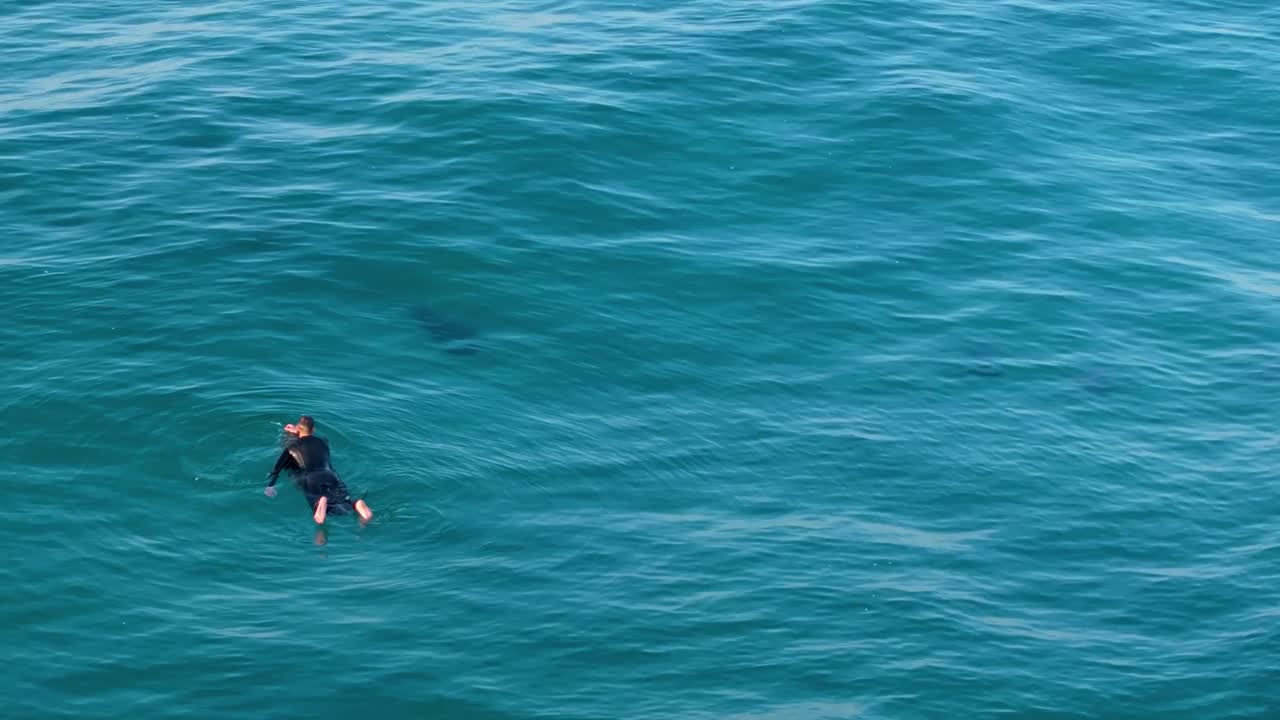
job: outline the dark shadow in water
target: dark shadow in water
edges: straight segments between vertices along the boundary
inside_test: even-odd
[[[1100,370],[1095,369],[1086,372],[1078,382],[1079,388],[1089,393],[1100,395],[1109,394],[1117,389],[1117,381],[1109,374]]]
[[[1000,377],[1004,375],[1005,369],[999,362],[999,354],[994,346],[989,343],[977,341],[972,341],[966,344],[965,354],[967,358],[966,374],[981,377]]]
[[[446,345],[445,352],[458,355],[471,355],[478,352],[478,347],[471,342],[477,333],[472,327],[444,317],[426,305],[418,305],[413,307],[411,315],[425,331],[429,333],[433,341]]]
[[[997,365],[987,362],[980,362],[970,366],[966,371],[968,374],[981,377],[998,377],[1003,376],[1005,370]]]
[[[1004,377],[1011,370],[1017,369],[1017,363],[1010,364],[1012,357],[1000,346],[984,340],[971,339],[964,342],[961,351],[963,358],[957,363],[960,367],[959,373],[973,377],[992,378]],[[1099,396],[1121,393],[1127,389],[1130,378],[1123,373],[1099,361],[1087,361],[1083,366],[1072,366],[1062,368],[1070,377],[1068,388],[1075,393],[1081,392]]]

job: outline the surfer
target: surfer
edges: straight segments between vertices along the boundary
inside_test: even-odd
[[[269,498],[276,495],[275,484],[281,471],[287,469],[291,471],[299,488],[303,491],[313,510],[316,523],[323,523],[328,512],[333,511],[338,515],[353,510],[365,521],[369,521],[373,514],[363,499],[352,501],[347,489],[330,464],[330,452],[327,440],[314,434],[314,421],[311,416],[303,415],[296,425],[290,424],[285,427],[285,432],[296,436],[288,441],[268,477],[268,482],[264,492]]]

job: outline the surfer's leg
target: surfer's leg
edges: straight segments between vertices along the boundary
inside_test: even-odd
[[[364,523],[368,521],[374,516],[371,510],[363,498],[353,501],[345,484],[335,476],[331,496],[331,507],[337,506],[342,508],[343,512],[350,511],[356,512]]]
[[[353,501],[346,486],[336,474],[329,470],[318,470],[307,474],[298,480],[316,517],[321,518],[329,514],[340,515],[355,511],[365,523],[374,515],[363,498]],[[319,504],[321,499],[325,500],[325,513],[320,512]],[[317,522],[322,522],[319,518]]]
[[[314,489],[315,492],[328,498],[330,512],[341,514],[353,509],[347,488],[337,475],[331,471],[317,471],[315,475],[317,479]]]
[[[310,492],[328,499],[328,513],[338,515],[344,514],[348,512],[356,512],[365,523],[372,518],[372,512],[362,499],[353,501],[346,486],[336,474],[328,470],[312,472],[313,480]]]
[[[321,499],[326,497],[323,475],[323,471],[315,471],[307,473],[301,474],[296,477],[296,481],[299,488],[304,494],[311,509],[315,512]]]

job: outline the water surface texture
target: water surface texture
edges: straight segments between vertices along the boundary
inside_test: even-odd
[[[8,718],[371,718],[710,720],[1012,718],[1239,719],[1280,717],[1280,497],[1275,479],[1280,367],[1280,10],[1264,2],[1022,0],[617,2],[612,0],[81,2],[8,2],[0,11],[0,472],[7,501],[0,508],[0,716]],[[339,473],[378,513],[369,526],[334,517],[319,536],[298,490],[262,495],[283,426],[305,411],[331,441]]]

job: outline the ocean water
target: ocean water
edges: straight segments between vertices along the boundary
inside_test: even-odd
[[[1280,718],[1280,497],[1275,480],[1280,369],[1280,10],[1271,2],[1041,0],[566,2],[77,2],[49,0],[0,7],[0,472],[8,501],[0,507],[0,716],[7,718],[328,718],[587,719]],[[299,491],[261,492],[285,423],[312,413],[344,479],[377,513],[369,525],[334,517],[318,530]]]

